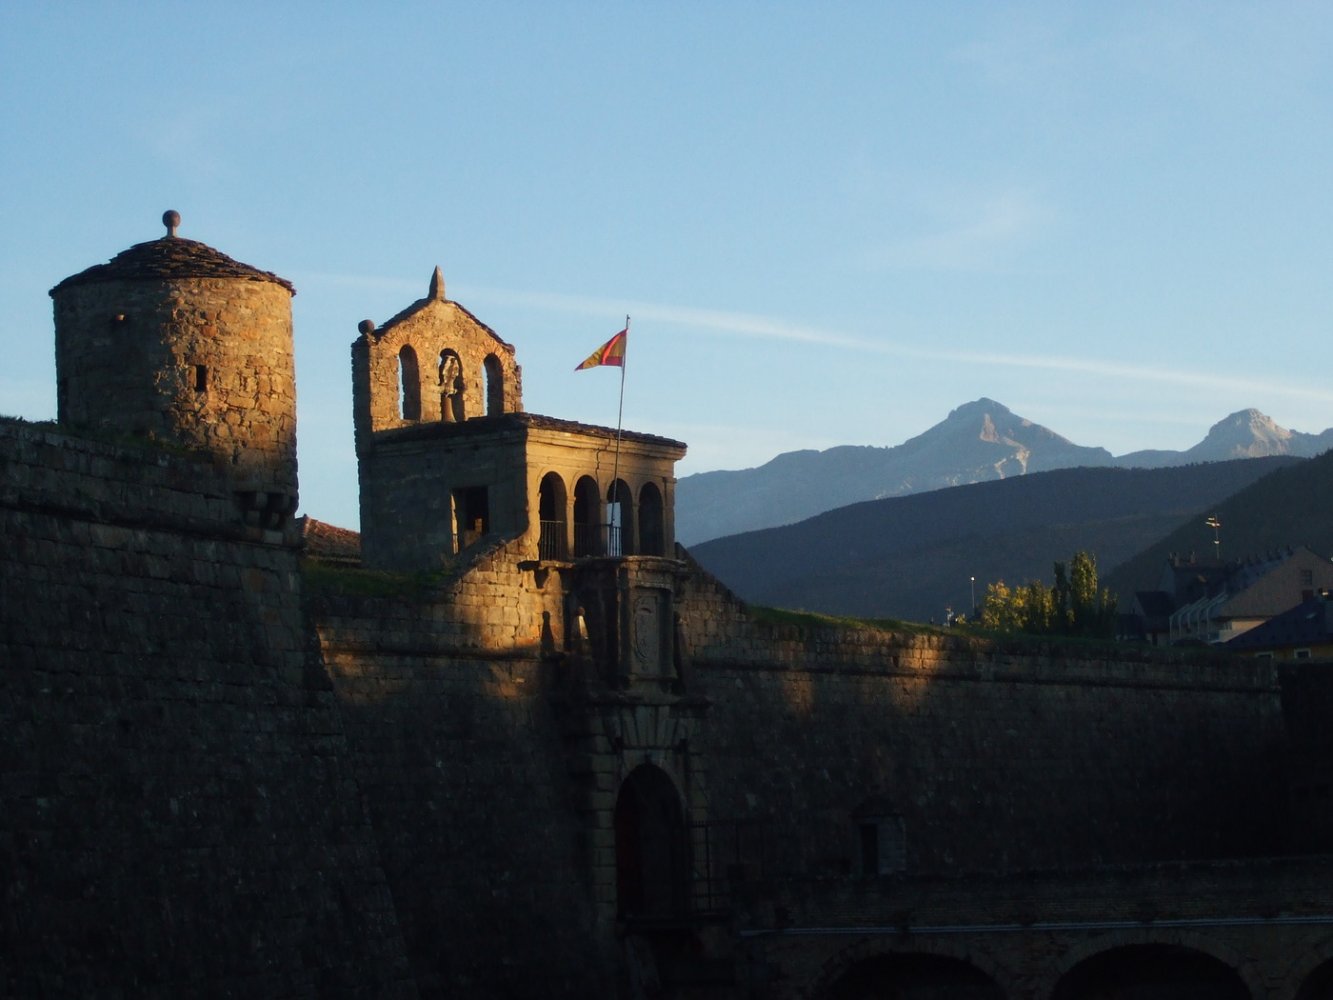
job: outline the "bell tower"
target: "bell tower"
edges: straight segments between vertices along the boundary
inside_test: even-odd
[[[524,411],[516,349],[446,294],[442,272],[436,267],[426,294],[380,326],[364,320],[352,348],[353,400],[360,487],[362,557],[368,567],[397,570],[436,569],[475,548],[512,540],[524,560],[566,565],[593,558],[674,557],[674,464],[685,455],[685,444],[662,437],[557,419]]]

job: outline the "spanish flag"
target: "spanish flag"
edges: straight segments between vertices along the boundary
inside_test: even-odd
[[[578,371],[598,366],[612,366],[623,367],[628,333],[628,325],[596,350],[574,370]]]

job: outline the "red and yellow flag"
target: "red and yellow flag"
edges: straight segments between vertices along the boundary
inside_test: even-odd
[[[628,333],[628,326],[616,334],[609,340],[595,351],[575,369],[576,371],[604,365],[623,367]]]

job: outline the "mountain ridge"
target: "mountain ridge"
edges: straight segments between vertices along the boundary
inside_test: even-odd
[[[1255,408],[1238,411],[1213,424],[1202,441],[1185,451],[1141,450],[1116,457],[1106,448],[1079,445],[1043,426],[1018,415],[993,399],[985,397],[954,407],[943,421],[896,446],[843,445],[823,450],[803,450],[781,453],[763,465],[743,470],[717,470],[680,478],[676,488],[677,536],[687,546],[742,532],[798,522],[823,512],[861,501],[887,498],[1065,468],[1086,467],[1152,468],[1276,455],[1311,457],[1333,447],[1333,427],[1316,435],[1284,429]]]

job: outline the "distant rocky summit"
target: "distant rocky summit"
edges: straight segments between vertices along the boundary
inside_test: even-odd
[[[676,488],[677,534],[686,545],[732,534],[792,523],[847,504],[1064,468],[1107,466],[1149,468],[1273,455],[1311,457],[1333,447],[1333,428],[1316,435],[1286,430],[1255,409],[1236,412],[1214,425],[1203,441],[1186,451],[1146,450],[1115,457],[1105,448],[1080,446],[986,397],[957,407],[941,423],[895,447],[841,446],[821,451],[805,450],[781,454],[762,466],[745,470],[708,472],[681,478]]]
[[[1212,426],[1202,442],[1184,451],[1145,450],[1127,454],[1115,459],[1115,465],[1148,468],[1234,459],[1286,455],[1297,457],[1313,457],[1333,447],[1333,428],[1314,434],[1285,429],[1256,409],[1251,408],[1231,414]]]

